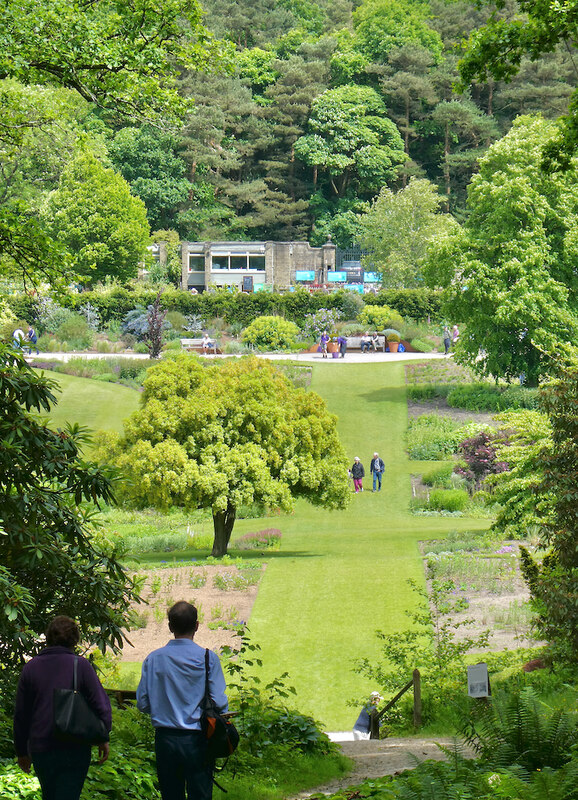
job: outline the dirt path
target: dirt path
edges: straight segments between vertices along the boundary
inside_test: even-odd
[[[354,761],[353,770],[347,776],[299,794],[291,800],[302,800],[313,794],[320,793],[330,795],[348,787],[355,786],[365,780],[396,774],[415,767],[421,762],[427,760],[444,760],[447,756],[438,745],[452,750],[455,740],[450,738],[429,739],[407,738],[388,738],[384,740],[356,741],[340,742],[343,753]],[[473,752],[461,745],[462,754],[473,757]]]

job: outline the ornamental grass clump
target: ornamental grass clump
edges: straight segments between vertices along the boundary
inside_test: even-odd
[[[471,500],[467,491],[460,489],[435,489],[430,493],[428,507],[433,510],[455,512],[459,511],[463,512]]]

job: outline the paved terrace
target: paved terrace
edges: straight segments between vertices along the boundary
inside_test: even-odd
[[[264,353],[254,352],[256,356],[273,360],[286,360],[307,363],[318,363],[351,364],[432,359],[446,358],[443,354],[435,352],[431,353],[388,353],[378,352],[362,353],[357,351],[347,352],[345,358],[334,358],[330,356],[324,359],[320,353]],[[50,360],[66,362],[73,358],[95,359],[108,358],[125,358],[149,360],[148,354],[124,353],[99,353],[85,352],[75,353],[47,352],[32,356],[25,355],[28,361],[45,360]],[[207,354],[199,357],[211,359],[234,358],[238,356],[224,354],[220,355]]]

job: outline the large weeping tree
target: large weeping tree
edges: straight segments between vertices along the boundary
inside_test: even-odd
[[[20,355],[0,346],[0,558],[0,684],[39,647],[48,619],[57,614],[66,614],[78,620],[84,643],[97,645],[103,650],[120,648],[128,621],[127,612],[130,602],[137,598],[133,581],[104,539],[101,544],[92,522],[95,504],[112,501],[111,480],[96,465],[82,460],[79,449],[84,437],[79,429],[53,430],[36,415],[47,412],[55,402],[54,383],[30,368]]]
[[[150,368],[145,382],[141,408],[127,421],[123,435],[107,434],[101,444],[99,459],[119,466],[128,479],[121,490],[127,501],[140,506],[152,505],[162,509],[177,505],[187,508],[211,508],[213,517],[214,533],[213,556],[226,554],[239,506],[255,503],[288,511],[298,496],[325,508],[343,508],[347,501],[347,466],[336,428],[336,417],[328,412],[324,402],[317,394],[297,388],[275,367],[268,362],[250,358],[203,366],[198,358],[184,355]]]

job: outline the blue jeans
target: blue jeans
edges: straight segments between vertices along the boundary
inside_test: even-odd
[[[382,478],[382,473],[380,472],[375,472],[374,470],[373,475],[373,491],[377,490],[376,489],[376,484],[378,484],[379,488],[378,487],[379,492],[381,490]]]
[[[193,731],[165,728],[156,728],[155,733],[155,748],[157,773],[162,800],[185,800],[185,795],[190,800],[212,800],[212,763],[208,761],[206,752],[207,742],[201,731]]]
[[[84,746],[58,750],[54,750],[31,754],[32,761],[35,773],[41,785],[43,800],[79,800],[89,767],[91,758],[91,746]]]

